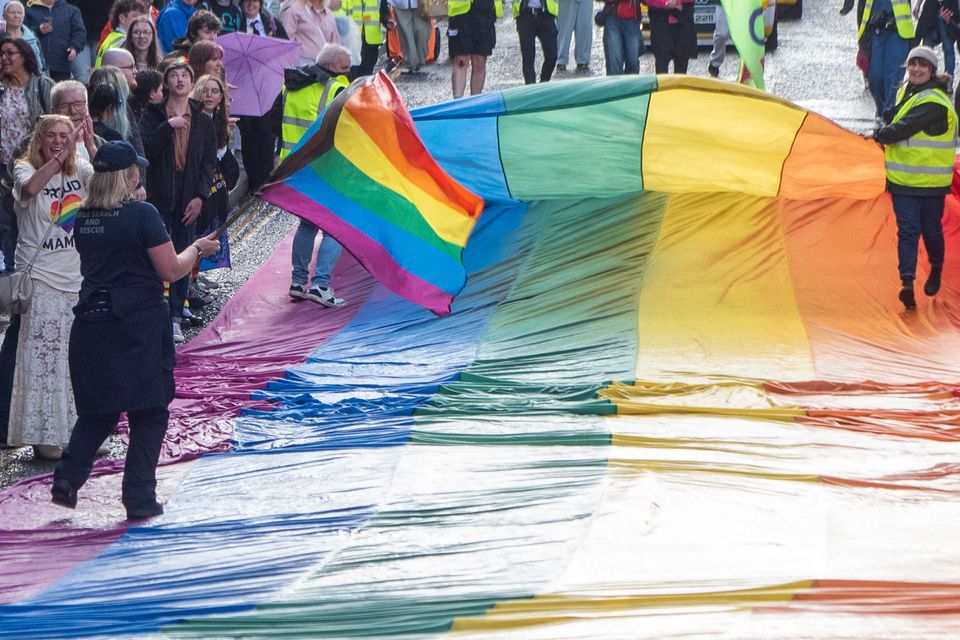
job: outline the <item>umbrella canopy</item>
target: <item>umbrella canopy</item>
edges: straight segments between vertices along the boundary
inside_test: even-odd
[[[285,68],[296,66],[299,61],[300,43],[237,32],[217,37],[217,42],[224,50],[223,64],[228,81],[237,88],[231,92],[232,100],[230,111],[232,115],[261,116],[267,112],[279,94],[283,84],[283,72]]]

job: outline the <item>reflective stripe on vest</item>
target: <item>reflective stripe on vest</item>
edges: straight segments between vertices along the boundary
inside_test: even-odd
[[[325,84],[315,83],[294,92],[288,92],[284,89],[284,105],[281,130],[282,134],[281,150],[279,156],[281,160],[287,156],[317,119],[326,107],[342,89],[348,86],[349,82],[345,76],[340,75],[330,79]]]
[[[909,0],[891,0],[897,31],[899,36],[904,39],[913,39],[916,34]],[[861,39],[869,21],[872,8],[873,0],[866,0],[863,14],[858,33],[858,40]]]
[[[449,0],[448,5],[448,17],[453,17],[467,13],[470,9],[472,4],[472,0]],[[494,0],[495,14],[497,18],[501,18],[503,15],[503,5],[502,0]]]
[[[545,4],[547,13],[554,16],[558,16],[558,4],[557,0],[546,0]],[[512,12],[515,19],[519,16],[523,2],[523,0],[514,0],[513,5]],[[541,4],[543,4],[543,0],[541,0]]]
[[[379,3],[374,0],[351,0],[352,4],[352,18],[356,23],[363,36],[364,42],[371,45],[378,45],[384,42],[382,27],[380,23],[380,18]]]
[[[105,51],[111,48],[120,47],[125,38],[125,34],[123,32],[115,31],[111,31],[104,40],[103,44],[98,50],[95,61],[94,67],[98,68],[102,66],[102,58]]]
[[[897,93],[897,103],[902,105],[894,117],[891,124],[901,121],[910,110],[919,105],[931,103],[938,104],[947,109],[948,126],[946,132],[940,135],[931,136],[921,131],[906,140],[886,146],[884,153],[887,178],[891,183],[903,186],[925,188],[938,188],[949,187],[952,182],[956,156],[957,132],[957,118],[949,99],[943,91],[934,89],[920,91],[904,101],[906,84]]]

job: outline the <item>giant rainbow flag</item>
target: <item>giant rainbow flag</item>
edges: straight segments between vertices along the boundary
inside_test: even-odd
[[[349,305],[338,310],[286,303],[290,243],[283,243],[204,334],[181,349],[177,397],[159,487],[166,514],[136,526],[123,521],[116,468],[102,463],[72,513],[48,504],[49,477],[31,479],[0,493],[0,629],[4,638],[650,638],[944,640],[960,637],[960,369],[960,211],[953,200],[945,221],[948,249],[944,291],[907,313],[897,299],[896,234],[879,148],[819,116],[755,90],[694,78],[604,78],[520,88],[420,109],[411,114],[426,148],[449,174],[488,203],[462,255],[468,277],[448,316],[439,317],[388,290],[346,254],[332,276]]]
[[[260,197],[315,224],[340,241],[376,277],[391,290],[439,314],[449,313],[451,299],[461,290],[467,277],[461,262],[462,251],[483,208],[483,201],[451,179],[426,151],[396,89],[384,72],[359,80],[342,92],[281,164]]]

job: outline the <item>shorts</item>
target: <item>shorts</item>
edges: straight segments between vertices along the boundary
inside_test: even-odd
[[[468,13],[448,18],[448,49],[450,57],[459,56],[477,55],[486,56],[491,55],[496,42],[495,12],[470,10]]]

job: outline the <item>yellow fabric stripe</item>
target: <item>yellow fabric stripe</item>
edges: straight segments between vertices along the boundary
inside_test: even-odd
[[[807,112],[786,102],[760,97],[749,101],[737,94],[758,92],[724,90],[684,77],[682,85],[672,78],[659,77],[660,89],[651,95],[642,149],[642,169],[645,189],[672,193],[737,191],[760,196],[775,196],[779,192],[781,169]],[[722,156],[718,156],[717,149],[724,149]]]
[[[804,325],[798,310],[786,257],[778,201],[723,193],[674,195],[668,203],[658,241],[646,269],[639,301],[637,379],[653,381],[709,381],[737,379],[804,380],[817,378]]]
[[[615,382],[599,392],[599,396],[607,398],[617,405],[619,415],[628,415],[672,414],[723,415],[790,421],[807,413],[800,407],[776,405],[765,393],[760,382],[735,380],[730,382],[698,384],[637,382],[631,385]]]
[[[462,212],[435,198],[415,184],[417,179],[432,179],[425,172],[420,173],[412,166],[402,168],[406,174],[389,162],[381,149],[350,114],[345,108],[339,117],[335,135],[335,146],[338,151],[367,176],[413,203],[441,239],[464,247],[476,222]]]
[[[650,608],[679,607],[714,607],[718,606],[749,607],[761,604],[789,602],[798,592],[812,588],[814,584],[813,579],[747,589],[693,593],[665,593],[611,596],[580,594],[553,594],[538,596],[525,600],[507,601],[499,603],[482,617],[456,619],[451,630],[455,632],[470,632],[504,630],[602,616],[607,613],[623,615],[631,610]]]

